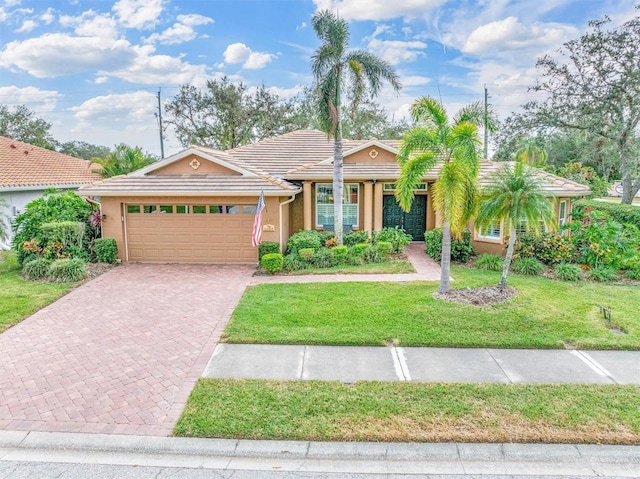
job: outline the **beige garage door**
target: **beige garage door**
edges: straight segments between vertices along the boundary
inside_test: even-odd
[[[252,247],[251,238],[256,205],[228,204],[140,204],[125,204],[128,254],[130,261],[167,262],[257,263],[257,248]]]

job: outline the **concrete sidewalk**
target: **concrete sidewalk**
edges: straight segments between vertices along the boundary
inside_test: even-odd
[[[640,351],[588,351],[566,350],[478,349],[406,347],[343,347],[321,346],[219,344],[204,372],[203,377],[287,380],[336,380],[348,383],[364,380],[478,383],[483,382],[506,383],[545,383],[640,384]]]
[[[446,475],[484,477],[510,476],[640,477],[640,446],[628,446],[521,444],[413,443],[339,443],[296,441],[266,441],[153,437],[114,435],[0,431],[0,474],[5,464],[13,470],[15,464],[33,463],[110,464],[163,468],[236,471],[294,471],[298,473],[362,473],[395,474]],[[162,477],[174,477],[168,470]],[[203,471],[198,477],[212,477]]]

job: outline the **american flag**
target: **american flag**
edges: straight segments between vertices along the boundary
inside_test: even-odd
[[[261,243],[262,239],[262,212],[265,207],[264,195],[262,190],[257,205],[253,227],[252,240],[252,246],[257,247]]]

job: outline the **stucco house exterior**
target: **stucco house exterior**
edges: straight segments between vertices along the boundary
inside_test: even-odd
[[[332,166],[333,144],[321,131],[301,130],[227,151],[194,146],[128,175],[103,180],[79,189],[80,194],[100,199],[103,217],[103,236],[117,239],[120,257],[125,261],[178,262],[256,263],[258,249],[251,246],[252,226],[259,194],[264,191],[266,207],[263,213],[263,241],[278,241],[283,248],[289,236],[303,229],[324,229],[333,223]],[[371,140],[344,140],[344,223],[354,230],[375,231],[388,226],[401,226],[417,240],[423,240],[425,230],[433,229],[441,223],[430,202],[431,186],[437,177],[438,167],[427,173],[409,213],[402,212],[395,199],[394,188],[399,172],[396,156],[399,141]],[[558,198],[556,207],[561,223],[568,217],[573,199],[589,193],[588,187],[541,171],[548,192]],[[497,225],[486,231],[474,231],[474,248],[479,252],[503,250],[504,236]],[[485,184],[490,173],[501,167],[500,163],[483,160],[480,177]]]
[[[0,197],[6,201],[5,215],[11,220],[21,213],[29,202],[43,195],[46,190],[53,188],[60,190],[72,190],[99,180],[100,176],[93,171],[88,161],[83,160],[5,137],[0,137]],[[11,240],[11,236],[4,244],[0,243],[3,249],[9,247]]]

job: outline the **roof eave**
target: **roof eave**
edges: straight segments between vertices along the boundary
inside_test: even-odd
[[[87,183],[69,184],[56,184],[52,185],[48,184],[42,185],[18,186],[0,186],[0,192],[28,191],[32,191],[52,189],[75,189],[92,184],[92,182],[85,182]]]
[[[238,196],[255,197],[259,196],[260,192],[252,191],[230,191],[222,192],[200,191],[169,191],[165,190],[159,191],[121,191],[107,190],[103,191],[97,190],[87,190],[79,190],[78,194],[82,196],[119,197],[119,196],[144,197],[157,197],[161,196],[170,197],[180,196],[189,197],[219,197]],[[275,197],[296,195],[303,190],[300,188],[290,190],[272,191],[263,191],[265,197]]]

